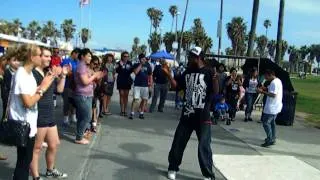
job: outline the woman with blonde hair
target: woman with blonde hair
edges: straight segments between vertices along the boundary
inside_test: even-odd
[[[32,71],[35,67],[41,65],[41,51],[39,47],[35,45],[23,45],[18,48],[17,55],[18,60],[23,63],[23,66],[18,69],[13,78],[12,87],[10,93],[10,99],[8,103],[8,119],[16,121],[22,121],[26,122],[30,124],[30,132],[28,141],[26,147],[17,147],[17,159],[16,166],[14,171],[13,180],[27,180],[29,176],[29,169],[33,156],[33,150],[35,141],[35,137],[37,133],[37,122],[38,114],[37,103],[42,97],[43,93],[47,91],[48,87],[50,86],[54,79],[54,74],[47,75],[43,80],[41,84],[38,87],[34,77]]]

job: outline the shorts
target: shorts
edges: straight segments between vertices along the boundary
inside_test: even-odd
[[[149,96],[149,88],[147,87],[134,87],[133,90],[133,98],[136,99],[140,99],[140,98],[144,100],[148,100]]]
[[[112,96],[113,94],[114,87],[114,83],[112,82],[105,82],[104,85],[103,90],[103,94],[105,94],[107,96]]]
[[[39,119],[38,118],[37,127],[38,128],[48,128],[53,127],[57,125],[56,122],[50,121],[43,121]]]

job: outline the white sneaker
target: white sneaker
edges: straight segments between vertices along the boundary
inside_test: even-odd
[[[176,178],[176,171],[168,171],[168,179],[173,180],[177,179]]]
[[[45,142],[42,143],[42,148],[47,148],[48,146],[49,145]]]
[[[206,177],[202,180],[213,180],[210,178],[206,178]]]

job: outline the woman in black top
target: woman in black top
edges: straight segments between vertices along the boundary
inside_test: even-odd
[[[240,96],[240,88],[241,82],[237,81],[237,71],[235,68],[231,68],[230,71],[230,76],[226,78],[226,96],[227,104],[230,106],[229,111],[229,115],[232,121],[235,119],[237,108],[237,103]]]
[[[60,143],[57,127],[57,122],[54,116],[54,108],[53,95],[55,91],[59,93],[63,92],[64,88],[66,75],[68,74],[69,68],[68,66],[64,66],[63,68],[54,66],[50,69],[48,69],[51,59],[51,52],[47,49],[41,49],[41,66],[37,67],[32,71],[38,85],[40,85],[46,75],[51,74],[55,75],[57,83],[52,83],[49,87],[45,93],[43,93],[42,97],[38,102],[38,110],[37,133],[33,154],[33,158],[32,162],[30,166],[31,172],[34,180],[40,179],[39,170],[39,158],[43,142],[46,141],[49,147],[46,150],[46,157],[47,171],[45,175],[46,177],[55,178],[67,178],[67,174],[58,171],[55,166],[55,160],[58,146]]]
[[[116,73],[118,73],[117,82],[117,88],[119,91],[120,96],[121,116],[127,116],[126,110],[127,111],[128,98],[129,92],[131,88],[133,81],[131,77],[132,70],[132,63],[133,62],[129,61],[129,53],[127,52],[123,52],[121,55],[121,59],[116,65]]]

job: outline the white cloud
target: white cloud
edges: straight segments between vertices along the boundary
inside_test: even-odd
[[[286,0],[285,3],[285,9],[291,12],[294,12],[308,14],[319,14],[320,16],[320,11],[319,9],[320,5],[320,1],[318,0]],[[263,0],[262,3],[263,4],[277,8],[279,7],[280,1],[281,0]]]

